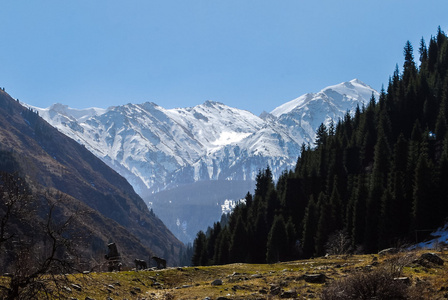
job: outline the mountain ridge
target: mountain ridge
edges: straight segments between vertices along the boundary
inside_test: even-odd
[[[175,177],[186,167],[196,164],[194,179],[199,180],[210,179],[215,180],[219,179],[220,170],[212,170],[215,166],[207,158],[214,155],[225,156],[236,148],[242,150],[240,155],[278,157],[288,162],[290,168],[297,157],[289,162],[288,157],[299,155],[298,150],[302,143],[312,143],[318,125],[331,119],[335,121],[357,105],[367,103],[372,94],[378,96],[377,92],[357,79],[327,87],[316,93],[308,93],[278,107],[261,117],[255,115],[248,111],[230,107],[220,102],[208,100],[194,107],[166,109],[153,102],[145,102],[141,104],[128,104],[120,106],[113,106],[106,109],[91,108],[77,110],[61,104],[55,104],[46,109],[34,107],[44,119],[64,133],[84,145],[96,155],[113,167],[120,165],[134,174],[122,174],[139,190],[145,187],[153,191],[166,189],[168,185],[150,179],[153,173],[149,172],[147,176],[136,169],[145,167],[125,164],[126,155],[131,156],[143,164],[154,158],[147,151],[144,158],[141,154],[145,147],[158,152],[156,160],[165,161],[158,176]],[[313,101],[314,106],[327,107],[326,111],[320,111],[321,116],[304,121],[310,108],[303,107]],[[200,174],[200,165],[206,163],[209,175]],[[118,148],[134,149],[133,153],[117,152]],[[114,136],[121,136],[118,141],[122,145],[110,143]],[[254,179],[258,168],[244,176]],[[269,149],[261,145],[260,140],[273,147]],[[275,178],[284,170],[274,170]],[[131,140],[123,141],[125,137],[134,136]],[[295,144],[294,147],[279,147],[280,144],[284,146]],[[279,139],[281,143],[273,143],[274,139]],[[334,96],[339,98],[336,106]],[[224,179],[231,180],[232,175]]]
[[[194,107],[166,109],[152,102],[114,106],[104,110],[86,109],[86,117],[77,110],[60,110],[35,108],[43,118],[59,130],[83,145],[107,164],[125,177],[177,237],[183,231],[174,224],[189,217],[188,208],[183,216],[173,216],[168,212],[162,210],[170,200],[153,196],[161,191],[185,187],[201,181],[254,181],[259,171],[269,166],[275,180],[283,172],[294,167],[300,154],[302,144],[313,144],[316,130],[320,124],[343,118],[346,113],[366,104],[373,94],[378,99],[378,93],[370,87],[355,78],[354,80],[327,87],[316,93],[308,93],[280,106],[269,113],[257,116],[246,110],[237,109],[216,101],[209,100]],[[193,228],[184,242],[191,241],[191,235],[204,228]],[[239,193],[241,198],[251,189],[241,189]],[[216,197],[211,190],[210,199]],[[309,101],[300,103],[305,97]]]

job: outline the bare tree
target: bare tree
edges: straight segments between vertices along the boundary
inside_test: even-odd
[[[24,219],[27,215],[32,212],[31,206],[32,202],[29,190],[25,182],[19,177],[13,174],[5,173],[0,173],[0,247],[6,242],[15,237],[15,232],[12,225],[14,223],[19,222]]]
[[[7,275],[10,279],[9,284],[0,285],[0,299],[39,299],[56,295],[60,298],[66,298],[65,289],[70,283],[67,274],[77,272],[77,263],[80,253],[81,238],[77,226],[82,213],[78,210],[67,210],[68,201],[67,196],[60,193],[47,191],[39,195],[29,193],[26,188],[22,188],[20,180],[8,182],[10,186],[6,189],[3,180],[0,190],[4,191],[1,197],[0,222],[0,248],[5,248],[3,252],[12,263],[4,265],[8,271]],[[17,233],[12,233],[15,228]]]
[[[348,254],[352,251],[351,240],[348,234],[345,230],[339,230],[330,235],[330,236],[325,246],[325,248],[328,254],[333,255],[343,255]]]

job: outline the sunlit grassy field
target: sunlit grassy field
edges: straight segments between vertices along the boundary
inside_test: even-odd
[[[407,277],[407,285],[415,290],[415,298],[430,299],[441,299],[448,295],[448,267],[446,262],[441,266],[428,262],[420,265],[417,261],[425,251],[415,251],[397,254],[381,256],[373,255],[331,256],[326,257],[273,264],[233,264],[220,266],[172,268],[161,270],[155,270],[91,273],[68,275],[69,282],[63,288],[63,292],[67,299],[119,299],[275,299],[287,298],[304,299],[319,299],[324,288],[337,280],[354,276],[360,272],[371,272],[380,268],[389,271],[393,271],[397,277],[403,278]],[[305,274],[322,274],[317,282],[310,282]],[[444,261],[448,260],[448,255],[442,252],[436,252]],[[7,284],[7,278],[2,278],[2,283]]]

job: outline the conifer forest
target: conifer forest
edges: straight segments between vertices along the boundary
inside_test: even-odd
[[[344,118],[319,126],[315,145],[303,145],[295,169],[284,173],[275,183],[269,168],[258,172],[254,194],[248,193],[231,215],[225,216],[205,232],[199,231],[194,242],[192,264],[197,265],[225,264],[234,262],[267,263],[324,255],[330,251],[338,251],[372,253],[385,248],[414,244],[445,223],[448,210],[448,36],[439,28],[436,35],[430,38],[428,45],[422,37],[416,52],[409,41],[404,45],[404,62],[401,68],[397,66],[386,88],[382,88],[379,99],[372,98],[367,106],[357,108],[355,112],[346,114]],[[340,243],[340,247],[334,247],[335,240]]]

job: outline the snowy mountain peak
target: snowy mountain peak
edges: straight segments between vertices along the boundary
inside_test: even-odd
[[[59,103],[54,103],[47,109],[52,110],[61,113],[65,114],[68,109],[69,111],[69,109],[68,105],[66,105]]]
[[[360,80],[356,78],[354,79],[353,79],[350,81],[349,82],[353,84],[357,84],[370,88],[370,86],[369,86]]]
[[[358,79],[353,79],[353,80],[324,88],[319,93],[307,93],[274,109],[271,114],[278,118],[282,115],[286,115],[292,113],[302,110],[313,102],[317,103],[324,102],[328,102],[344,111],[353,109],[351,103],[356,102],[362,104],[369,100],[372,94],[372,93],[378,98],[378,93],[372,88]]]
[[[158,109],[161,108],[159,105],[153,102],[144,102],[146,103],[142,103],[140,106],[146,110]]]
[[[95,108],[95,107],[84,109],[77,109],[71,108],[67,105],[65,105],[60,103],[56,103],[46,108],[40,108],[25,104],[23,104],[24,106],[32,109],[38,111],[41,117],[47,120],[56,118],[60,120],[82,122],[87,119],[94,116],[98,116],[103,114],[108,110],[101,108]],[[49,123],[54,126],[51,121]]]
[[[212,107],[219,106],[226,106],[223,103],[215,101],[210,100],[206,100],[208,101],[205,101],[203,105],[206,106]]]
[[[368,102],[374,90],[359,80],[353,80],[325,88],[317,93],[308,93],[278,107],[270,113],[264,113],[259,117],[245,110],[237,109],[215,101],[207,101],[202,104],[188,108],[166,109],[152,102],[116,106],[105,109],[92,108],[79,110],[70,108],[62,104],[55,104],[46,109],[37,109],[42,117],[59,130],[85,146],[128,179],[137,191],[159,191],[175,185],[207,180],[253,180],[260,169],[270,166],[275,178],[284,170],[293,167],[297,160],[302,143],[313,143],[316,130],[321,122],[342,117],[348,111]]]
[[[344,82],[333,86],[330,86],[320,91],[318,94],[322,93],[328,95],[326,96],[331,97],[336,101],[354,101],[361,99],[365,99],[369,100],[373,93],[376,98],[378,97],[378,93],[372,88],[358,79],[354,79],[348,82]]]
[[[273,110],[270,114],[276,117],[278,117],[281,115],[287,114],[296,108],[304,105],[308,102],[313,98],[315,94],[309,93],[307,93],[278,107]]]

